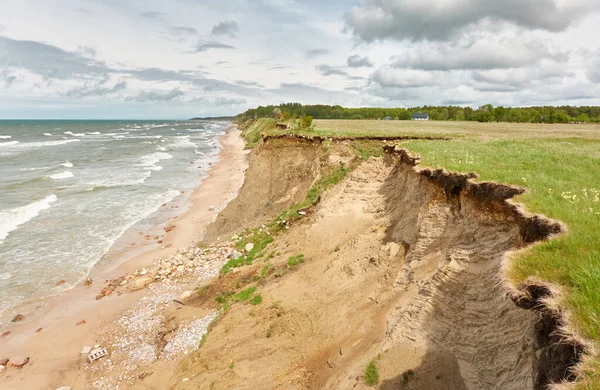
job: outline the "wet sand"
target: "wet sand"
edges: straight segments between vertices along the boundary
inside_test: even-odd
[[[247,161],[247,152],[244,148],[244,143],[236,126],[231,126],[220,140],[222,147],[219,158],[199,187],[195,189],[189,200],[191,205],[185,213],[162,226],[152,227],[153,231],[163,230],[168,225],[176,225],[165,236],[161,244],[138,244],[128,249],[120,251],[118,257],[108,265],[94,268],[90,275],[94,282],[89,288],[81,284],[57,296],[45,299],[38,312],[27,315],[26,322],[8,328],[11,332],[8,336],[0,338],[0,359],[27,356],[32,360],[22,369],[8,368],[0,377],[0,389],[52,389],[70,384],[62,382],[67,374],[76,369],[80,360],[79,352],[84,345],[94,345],[98,340],[102,327],[113,321],[117,315],[130,307],[146,294],[145,290],[120,295],[115,294],[96,300],[97,296],[108,280],[151,264],[154,259],[171,256],[180,248],[189,246],[203,236],[206,226],[214,220],[219,212],[237,193],[243,182]],[[84,319],[85,324],[75,325]]]

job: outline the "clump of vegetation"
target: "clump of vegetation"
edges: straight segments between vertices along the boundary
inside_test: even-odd
[[[205,333],[202,337],[200,342],[199,343],[199,348],[203,346],[202,345],[206,342],[207,334]]]
[[[253,121],[249,121],[243,124],[239,127],[242,129],[242,135],[245,139],[247,148],[251,148],[261,141],[262,137],[261,136],[262,133],[266,133],[274,128],[277,122],[277,119],[268,118],[264,118]]]
[[[234,367],[234,362],[235,361],[231,360],[228,367],[230,368],[228,369],[233,369]]]
[[[305,116],[300,119],[301,128],[304,129],[310,129],[312,125],[313,121],[313,117],[311,116]]]
[[[273,264],[269,263],[266,263],[261,270],[260,275],[264,278],[268,276],[273,272],[274,268]]]
[[[231,272],[234,268],[238,268],[247,265],[251,265],[255,259],[264,256],[264,249],[275,240],[271,235],[269,231],[261,228],[262,229],[254,229],[246,231],[242,239],[236,243],[236,248],[241,251],[244,250],[245,246],[250,243],[253,244],[253,249],[247,253],[247,254],[236,259],[231,259],[225,264],[221,270],[221,273],[225,274]]]
[[[369,362],[369,363],[366,368],[364,377],[365,379],[365,383],[370,386],[376,386],[379,382],[380,378],[378,369],[377,364],[375,359],[374,359]]]
[[[350,145],[353,151],[364,160],[367,161],[371,157],[378,157],[382,156],[383,152],[383,145],[381,141],[367,140],[355,140],[357,141],[352,141]]]
[[[249,300],[252,295],[256,290],[257,286],[253,286],[249,288],[242,291],[235,295],[235,301],[240,302],[244,302]]]
[[[259,305],[263,300],[261,295],[259,294],[255,294],[250,301],[251,304],[254,305]]]
[[[272,336],[273,325],[271,324],[267,330],[266,333],[266,338],[271,338]]]
[[[196,291],[198,295],[203,295],[208,290],[209,286],[208,285],[206,286],[198,287]]]
[[[413,370],[408,370],[402,374],[402,384],[405,385],[415,376],[415,374]]]
[[[304,255],[302,254],[300,254],[295,256],[289,257],[287,264],[288,264],[288,267],[293,267],[302,264],[304,261]]]

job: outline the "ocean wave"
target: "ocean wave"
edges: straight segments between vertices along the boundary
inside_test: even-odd
[[[149,170],[145,170],[138,175],[138,177],[132,178],[120,178],[108,179],[91,182],[85,183],[90,186],[92,186],[85,191],[93,191],[116,187],[127,186],[133,186],[142,184],[151,176],[152,172]]]
[[[50,178],[56,180],[64,179],[73,177],[75,175],[71,172],[69,171],[65,171],[63,172],[47,176]]]
[[[35,167],[31,168],[21,168],[20,171],[27,172],[32,171],[45,170],[53,168],[51,167]]]
[[[196,144],[190,141],[190,136],[177,136],[179,137],[174,137],[176,138],[176,142],[172,144],[168,145],[168,147],[173,148],[197,148]]]
[[[162,169],[162,167],[155,165],[162,160],[171,159],[174,157],[167,153],[161,152],[157,152],[149,155],[143,156],[140,158],[139,163],[135,165],[143,168],[145,170],[158,171]]]
[[[0,135],[0,139],[11,139],[12,137],[13,136],[7,135]]]
[[[61,166],[69,168],[73,167],[73,164],[68,161],[67,161],[64,163],[60,164]]]
[[[6,237],[8,237],[9,233],[15,230],[20,226],[24,224],[39,215],[40,211],[50,208],[52,203],[57,200],[57,196],[53,194],[41,200],[32,203],[25,206],[8,210],[0,211],[0,245]]]
[[[63,134],[79,137],[83,137],[87,135],[84,133],[74,133],[70,131],[66,131],[68,132],[64,132]]]
[[[90,135],[101,135],[101,133],[99,132],[91,132],[86,134]]]
[[[52,136],[52,134],[50,133],[43,133],[44,136]]]
[[[14,145],[16,145],[20,143],[19,141],[10,141],[8,142],[4,142],[0,143],[0,147],[8,147]]]

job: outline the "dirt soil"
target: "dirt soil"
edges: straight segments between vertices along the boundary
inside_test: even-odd
[[[534,325],[539,319],[536,313],[518,308],[511,300],[502,281],[502,262],[507,253],[524,246],[529,240],[523,235],[524,218],[517,215],[514,207],[484,188],[445,188],[440,177],[451,183],[449,176],[419,173],[403,156],[390,154],[363,162],[340,183],[325,193],[318,204],[267,247],[268,255],[213,282],[200,298],[195,296],[186,304],[203,308],[215,308],[215,296],[255,285],[263,300],[258,306],[236,301],[219,319],[198,351],[184,359],[163,387],[182,389],[365,389],[365,368],[374,358],[380,375],[379,389],[534,389],[539,364],[534,343]],[[353,158],[344,144],[333,145],[277,139],[262,145],[251,157],[247,179],[236,201],[232,201],[209,231],[211,240],[231,234],[248,224],[260,224],[301,199],[324,168]],[[290,267],[288,259],[303,253],[305,262]],[[477,196],[485,191],[485,199]]]

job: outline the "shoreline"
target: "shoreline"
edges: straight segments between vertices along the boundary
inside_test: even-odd
[[[244,150],[244,142],[236,125],[230,125],[219,138],[222,147],[218,155],[218,160],[184,203],[189,203],[189,207],[182,213],[144,231],[163,231],[164,237],[161,244],[151,241],[145,242],[141,236],[137,246],[122,246],[114,252],[114,257],[104,264],[102,260],[92,267],[89,276],[94,282],[88,288],[81,283],[57,295],[41,299],[31,305],[33,312],[27,316],[26,321],[3,329],[12,331],[7,337],[0,337],[1,357],[29,356],[32,360],[22,370],[10,369],[0,376],[0,387],[9,388],[48,389],[49,385],[64,386],[59,382],[64,373],[73,369],[73,365],[80,361],[79,352],[82,346],[96,343],[102,327],[112,321],[120,313],[132,306],[146,295],[146,290],[108,296],[99,300],[95,299],[108,280],[149,265],[157,258],[165,258],[176,253],[178,249],[194,243],[205,234],[206,228],[217,216],[227,203],[237,196],[237,192],[243,183],[248,151]],[[139,234],[136,223],[126,231],[114,245],[128,238]],[[164,228],[171,225],[176,226],[170,231],[165,233]],[[84,319],[85,324],[75,325]]]

